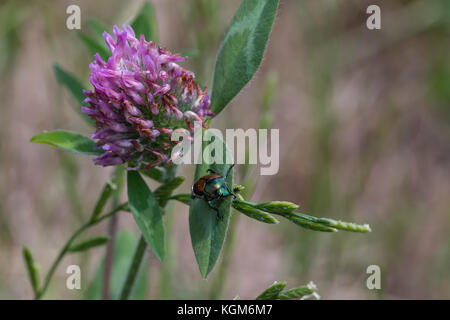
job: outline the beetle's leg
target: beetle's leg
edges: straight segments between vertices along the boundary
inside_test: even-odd
[[[236,197],[235,193],[231,190],[230,189],[227,185],[226,188],[229,193],[229,195],[233,196],[233,199],[237,198]]]
[[[224,217],[220,215],[218,208],[214,205],[212,203],[214,200],[219,199],[220,199],[220,196],[216,195],[218,194],[212,195],[208,193],[204,193],[204,198],[206,201],[209,207],[215,211],[219,220],[222,220],[223,218]]]
[[[226,188],[229,193],[233,196],[233,199],[237,199],[235,198],[237,197],[233,190],[231,190],[228,186],[227,184],[226,187]]]
[[[217,217],[219,220],[223,220],[223,216],[220,215],[218,208],[211,203],[212,200],[208,201],[207,202],[210,208],[214,210],[215,212],[216,210]]]
[[[213,200],[215,199],[214,195],[210,194],[211,193],[206,192],[206,189],[203,194],[204,199],[208,202]]]
[[[225,179],[227,179],[229,174],[234,166],[236,165],[234,164],[233,163],[227,171],[226,176],[225,174]]]

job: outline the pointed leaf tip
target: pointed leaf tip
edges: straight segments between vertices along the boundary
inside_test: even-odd
[[[275,17],[278,6],[278,0],[243,0],[239,8],[233,18],[218,53],[215,69],[211,102],[212,102],[211,109],[217,116],[227,105],[243,88],[251,79],[259,67],[262,59]]]
[[[223,218],[219,218],[215,210],[212,209],[204,199],[193,199],[190,203],[189,221],[192,244],[201,275],[206,278],[213,268],[218,258],[224,242],[230,217],[231,207],[231,196],[220,200],[214,200],[214,204],[218,209],[219,215]],[[232,161],[227,146],[222,142],[223,154],[222,164],[218,164],[214,163],[213,159],[204,159],[202,164],[196,166],[195,181],[209,173],[208,168],[224,176],[229,168]],[[233,172],[231,171],[226,181],[229,187],[233,186]],[[202,150],[202,154],[205,155],[205,150],[210,144],[203,142]],[[220,139],[216,135],[214,139]]]

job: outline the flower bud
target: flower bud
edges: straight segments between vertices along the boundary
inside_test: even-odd
[[[317,289],[316,285],[311,281],[306,285],[298,287],[283,291],[278,295],[278,299],[282,300],[293,299],[297,299],[304,298],[313,294],[316,293]],[[317,294],[313,296],[320,299],[321,298]]]
[[[348,222],[339,221],[327,218],[319,218],[319,222],[325,225],[330,226],[337,229],[342,230],[353,232],[367,233],[372,231],[369,225],[367,224],[362,225]]]
[[[286,282],[279,282],[275,281],[272,285],[262,292],[255,300],[271,300],[278,299],[278,296],[286,286]]]
[[[299,207],[298,205],[290,202],[284,201],[269,201],[271,202],[266,202],[255,205],[257,206],[255,207],[264,211],[276,214],[280,214],[289,213],[295,210]]]
[[[317,218],[305,215],[304,214],[294,213],[290,213],[282,214],[282,216],[288,219],[294,223],[304,228],[316,231],[329,232],[335,232],[339,231],[337,229],[330,226],[327,226],[317,222],[316,221]]]

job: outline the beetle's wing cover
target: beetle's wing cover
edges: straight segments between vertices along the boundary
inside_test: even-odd
[[[218,174],[213,174],[205,176],[201,179],[205,179],[205,181],[207,184],[218,178],[222,178],[222,176]]]
[[[205,187],[206,183],[204,178],[202,178],[195,182],[193,188],[194,192],[199,193],[203,192],[203,191]]]

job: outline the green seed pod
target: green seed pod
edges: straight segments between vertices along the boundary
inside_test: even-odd
[[[289,213],[295,210],[299,207],[298,205],[290,202],[284,201],[269,201],[271,202],[266,202],[258,204],[255,207],[262,210],[270,213],[279,214]]]
[[[249,204],[248,202],[239,200],[233,200],[232,204],[233,208],[246,215],[249,217],[265,223],[272,224],[277,224],[280,222],[268,213],[254,207],[250,205]]]
[[[334,219],[324,218],[320,218],[319,221],[323,224],[338,229],[353,232],[367,233],[372,231],[369,225],[367,224],[362,225],[358,224],[340,221],[332,220]]]
[[[283,216],[298,225],[307,229],[308,229],[316,231],[329,232],[335,232],[339,231],[336,228],[319,223],[314,221],[314,219],[310,219],[303,217],[305,216],[309,217],[311,216],[304,215],[300,215],[296,213],[291,213],[287,214],[284,214]],[[315,217],[310,217],[313,218]]]

